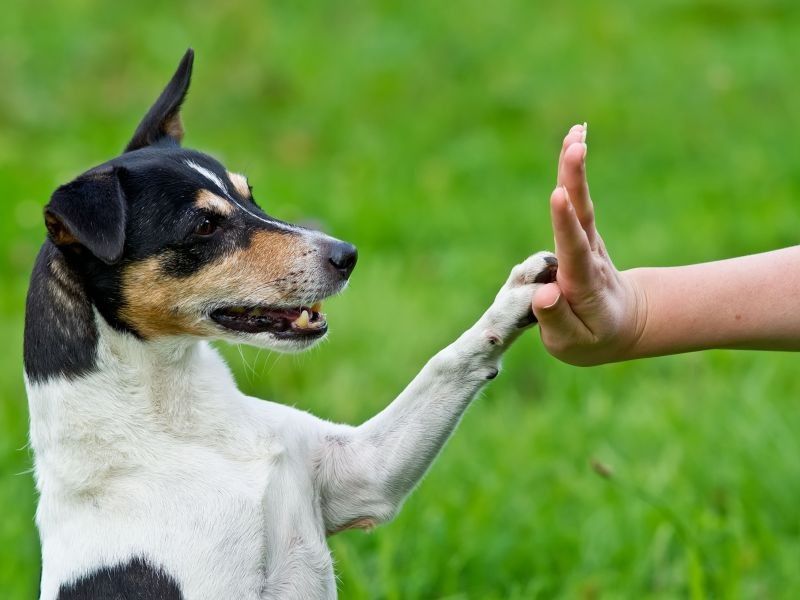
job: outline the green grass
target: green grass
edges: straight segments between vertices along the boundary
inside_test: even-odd
[[[318,219],[333,233],[358,245],[362,256],[347,294],[329,303],[330,342],[307,355],[290,358],[225,348],[243,389],[342,421],[357,423],[387,404],[430,356],[482,312],[514,261],[551,244],[547,205],[560,137],[573,122],[590,121],[590,174],[602,232],[618,266],[659,265],[708,260],[798,243],[800,84],[800,7],[790,0],[661,0],[645,3],[610,0],[580,3],[484,2],[358,2],[99,3],[65,0],[57,3],[9,2],[0,21],[0,337],[0,596],[27,599],[36,594],[39,564],[21,356],[24,294],[33,257],[43,237],[41,208],[56,185],[117,153],[189,44],[198,52],[193,87],[184,112],[188,145],[210,151],[249,176],[261,204],[282,219]],[[395,521],[370,535],[349,532],[331,539],[343,598],[792,598],[800,595],[800,380],[796,355],[713,352],[586,369],[571,368],[548,357],[532,333],[509,353],[503,374],[471,408],[435,466]],[[610,480],[591,470],[593,459],[614,469]]]

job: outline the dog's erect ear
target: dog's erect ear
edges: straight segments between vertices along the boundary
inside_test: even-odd
[[[50,239],[59,247],[83,247],[105,263],[112,264],[118,261],[122,254],[124,245],[126,221],[125,198],[119,177],[121,172],[116,167],[86,173],[73,181],[58,188],[45,208],[45,220]]]
[[[186,95],[190,83],[194,56],[194,51],[190,47],[182,58],[175,73],[159,97],[139,124],[131,140],[125,148],[125,153],[151,145],[168,138],[179,144],[183,138],[184,132],[180,116],[180,109]]]

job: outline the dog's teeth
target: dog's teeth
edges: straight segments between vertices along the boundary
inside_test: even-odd
[[[323,305],[321,301],[318,301],[312,305],[311,310],[314,312],[321,312],[322,306]]]
[[[304,309],[301,313],[300,317],[295,321],[295,325],[301,328],[307,328],[309,324],[309,315],[308,311]]]

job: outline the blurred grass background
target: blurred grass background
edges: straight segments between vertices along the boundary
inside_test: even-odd
[[[0,24],[0,294],[0,596],[31,599],[38,589],[39,561],[21,360],[24,293],[34,255],[44,235],[40,210],[57,184],[118,153],[190,44],[197,52],[194,83],[184,113],[188,145],[209,151],[249,176],[259,200],[271,214],[290,220],[317,219],[331,232],[360,246],[361,259],[347,294],[329,303],[331,341],[306,356],[280,357],[248,349],[224,348],[245,391],[308,409],[325,418],[356,423],[380,409],[408,382],[428,357],[463,330],[487,305],[512,264],[535,249],[552,246],[547,204],[561,137],[573,122],[589,121],[590,175],[602,233],[619,267],[678,264],[765,250],[798,243],[800,92],[800,5],[791,0],[679,0],[536,3],[519,0],[438,2],[159,2],[96,3],[85,0],[5,3]],[[343,598],[791,598],[800,595],[800,381],[796,355],[713,352],[586,369],[571,368],[548,357],[532,333],[509,353],[503,374],[471,408],[457,433],[397,520],[368,536],[354,531],[331,539]],[[589,467],[594,459],[613,469],[613,478],[603,479]]]

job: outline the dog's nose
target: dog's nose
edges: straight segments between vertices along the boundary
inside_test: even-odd
[[[337,240],[331,243],[329,249],[329,262],[332,266],[344,279],[348,279],[356,264],[358,255],[356,247],[351,244]]]

